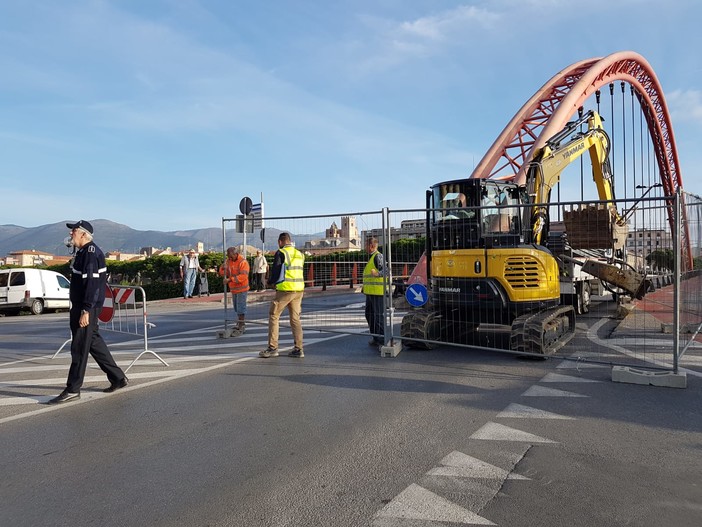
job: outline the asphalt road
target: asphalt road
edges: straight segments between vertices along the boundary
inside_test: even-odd
[[[265,326],[252,324],[241,339],[216,340],[215,331],[222,323],[221,307],[174,304],[149,307],[154,327],[150,344],[170,365],[145,357],[129,369],[130,386],[108,396],[99,391],[108,384],[99,370],[91,368],[81,400],[54,408],[41,404],[61,390],[68,364],[65,352],[55,359],[49,358],[66,337],[66,314],[0,318],[0,526],[340,526],[409,527],[476,525],[529,526],[702,526],[702,421],[700,410],[702,386],[693,351],[685,390],[612,383],[610,367],[553,358],[545,361],[526,360],[485,350],[444,348],[428,351],[404,350],[395,358],[381,357],[364,336],[306,332],[305,359],[255,357],[265,343]],[[578,320],[579,334],[561,355],[580,356],[605,346],[617,324],[604,305]],[[341,297],[308,299],[304,311],[326,310],[359,301]],[[120,365],[130,363],[129,336],[107,337]],[[251,317],[265,317],[265,304],[251,307]],[[359,305],[350,306],[361,317]]]

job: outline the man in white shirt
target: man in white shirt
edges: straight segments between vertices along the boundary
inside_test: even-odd
[[[202,272],[203,270],[199,264],[198,256],[193,249],[190,249],[188,253],[183,255],[180,264],[180,270],[181,278],[184,282],[184,289],[183,294],[184,298],[192,298],[192,294],[194,289],[197,273],[198,271]]]

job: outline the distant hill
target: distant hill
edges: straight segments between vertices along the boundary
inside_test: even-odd
[[[183,251],[196,246],[197,242],[203,242],[206,250],[222,250],[222,229],[216,227],[200,229],[164,232],[160,231],[142,231],[133,229],[127,226],[104,219],[89,220],[95,230],[95,240],[104,252],[116,251],[128,253],[138,253],[142,247],[171,248],[174,252]],[[60,256],[69,254],[69,250],[62,242],[68,234],[66,223],[72,220],[67,221],[30,228],[13,225],[0,225],[0,256],[4,256],[11,252],[23,250],[37,250]],[[277,250],[276,240],[281,230],[266,228],[266,250]],[[298,235],[293,233],[293,239],[298,246],[311,239],[323,237],[323,234],[302,234]],[[242,236],[233,230],[227,230],[226,236],[228,245],[241,244]],[[260,231],[256,230],[253,234],[247,234],[247,245],[261,246]]]
[[[211,228],[165,232],[159,231],[142,231],[133,229],[125,225],[103,219],[89,220],[95,230],[95,241],[105,252],[114,251],[137,254],[142,247],[170,248],[174,251],[182,251],[196,246],[197,242],[203,242],[206,250],[222,250],[222,229],[215,227]],[[10,252],[22,250],[34,250],[47,252],[56,255],[69,255],[69,250],[62,242],[68,234],[66,224],[69,220],[57,223],[30,228],[13,225],[0,225],[0,255],[4,256]],[[279,231],[269,228],[266,246],[273,248]],[[261,246],[259,231],[247,236],[247,244]],[[227,242],[241,243],[241,234],[227,230]]]

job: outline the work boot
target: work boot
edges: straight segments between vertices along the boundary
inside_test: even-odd
[[[243,334],[245,330],[245,317],[243,316],[239,316],[239,320],[237,326],[236,325],[236,330],[239,334]]]

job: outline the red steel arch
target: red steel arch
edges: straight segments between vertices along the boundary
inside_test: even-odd
[[[525,103],[504,129],[471,174],[470,178],[509,178],[520,184],[525,184],[528,161],[532,159],[534,151],[544,146],[547,140],[562,129],[589,97],[602,87],[618,80],[628,82],[636,91],[651,137],[665,195],[670,197],[683,187],[679,166],[679,161],[669,113],[659,81],[649,63],[640,55],[631,51],[622,51],[601,58],[593,58],[575,63],[556,74]],[[692,259],[686,234],[683,234],[683,263],[692,269]],[[668,207],[669,222],[674,229],[674,215],[672,207]]]

